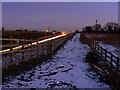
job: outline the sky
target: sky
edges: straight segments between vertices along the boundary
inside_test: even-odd
[[[6,28],[7,29],[24,29],[26,28],[30,30],[39,30],[41,31],[49,27],[50,31],[54,30],[65,31],[72,31],[77,29],[81,29],[87,25],[94,25],[97,18],[99,24],[100,23],[102,26],[104,25],[108,22],[113,21],[118,22],[118,3],[116,2],[3,2],[2,5],[2,26]]]

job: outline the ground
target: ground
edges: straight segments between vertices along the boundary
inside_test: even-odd
[[[72,40],[70,40],[62,47],[60,49],[53,57],[46,62],[42,63],[42,64],[37,66],[31,70],[26,72],[23,72],[23,74],[19,75],[12,79],[4,83],[3,86],[5,88],[109,88],[109,86],[104,83],[99,81],[98,79],[99,78],[95,76],[93,72],[88,72],[89,65],[86,63],[85,62],[85,57],[88,51],[89,53],[90,49],[87,45],[86,45],[79,41],[80,34],[78,34],[74,36]]]

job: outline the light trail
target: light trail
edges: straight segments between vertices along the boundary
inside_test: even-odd
[[[33,40],[21,39],[14,39],[4,38],[0,38],[0,40],[4,40],[13,41],[27,41],[27,42],[31,41],[35,41],[37,40]]]
[[[68,34],[64,34],[62,35],[61,35],[50,38],[44,40],[38,41],[38,43],[42,43],[48,41],[61,37],[66,35]]]
[[[63,35],[59,35],[51,38],[46,39],[36,42],[34,42],[30,44],[31,43],[24,45],[24,49],[25,48],[35,45],[46,42],[47,41],[53,40],[67,35],[68,34],[61,34]],[[12,48],[14,50],[21,49],[22,47],[22,45]],[[0,51],[0,53],[4,53],[5,52],[10,51],[10,49],[8,49]]]

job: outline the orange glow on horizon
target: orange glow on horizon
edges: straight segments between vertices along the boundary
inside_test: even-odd
[[[62,30],[61,35],[65,35],[69,33],[63,31]]]

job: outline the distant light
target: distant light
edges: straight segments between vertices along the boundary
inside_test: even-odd
[[[69,33],[63,31],[62,30],[61,35],[65,35]]]
[[[48,30],[45,30],[45,32],[48,32]]]

